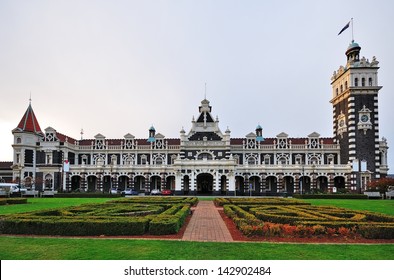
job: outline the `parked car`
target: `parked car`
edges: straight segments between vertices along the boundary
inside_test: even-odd
[[[110,190],[110,194],[117,194],[121,192],[116,188],[111,188]]]
[[[139,192],[131,188],[126,188],[125,190],[121,192],[122,197],[123,196],[130,195],[138,195],[139,193]]]
[[[167,189],[165,189],[161,191],[161,195],[172,195],[173,194],[171,190]]]
[[[153,189],[152,191],[151,189],[150,195],[160,195],[161,193],[160,189]]]

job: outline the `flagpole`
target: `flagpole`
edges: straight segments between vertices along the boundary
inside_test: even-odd
[[[354,38],[353,25],[353,18],[351,18],[352,34],[352,42],[354,42]]]

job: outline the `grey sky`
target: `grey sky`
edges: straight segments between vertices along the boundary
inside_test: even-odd
[[[219,117],[222,132],[229,126],[232,138],[243,137],[261,124],[265,137],[274,137],[282,131],[293,137],[304,137],[314,131],[325,137],[332,137],[332,116],[330,79],[333,72],[346,62],[345,51],[351,40],[351,28],[336,36],[341,29],[353,16],[355,41],[362,47],[361,55],[371,60],[373,55],[380,61],[379,84],[384,87],[380,92],[380,137],[387,137],[390,147],[394,147],[393,105],[394,78],[394,58],[392,54],[394,35],[391,29],[394,25],[394,1],[203,1],[14,1],[0,0],[0,134],[0,161],[12,160],[12,129],[16,127],[28,105],[31,91],[33,108],[43,130],[49,126],[70,137],[79,138],[80,128],[84,129],[84,138],[93,138],[98,132],[109,138],[121,138],[129,132],[138,138],[146,138],[151,125],[168,138],[178,138],[180,129],[190,130],[192,117],[197,116],[199,103],[204,97],[204,84],[207,83],[207,98],[211,103],[214,115]],[[389,150],[389,167],[394,167],[394,151]]]

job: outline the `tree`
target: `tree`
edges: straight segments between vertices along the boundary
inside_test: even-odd
[[[383,178],[375,180],[372,181],[367,184],[367,191],[378,191],[382,193],[385,193],[388,189],[388,187],[393,186],[394,188],[394,178],[389,178],[385,177],[387,178]]]

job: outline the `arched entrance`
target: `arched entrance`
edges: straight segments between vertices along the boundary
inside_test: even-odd
[[[325,193],[329,192],[328,191],[328,180],[326,176],[320,176],[317,178],[316,185],[317,191]]]
[[[256,176],[251,176],[249,179],[249,188],[251,188],[251,190],[250,190],[252,194],[255,194],[260,192],[260,177]]]
[[[184,194],[189,194],[190,186],[190,179],[188,175],[185,175],[183,178],[183,188]]]
[[[293,194],[294,192],[294,180],[292,176],[285,176],[283,179],[284,188],[287,193],[289,194]]]
[[[274,176],[267,176],[266,179],[266,184],[267,192],[270,193],[274,194],[277,193],[277,178]]]
[[[306,194],[310,193],[311,187],[311,178],[308,176],[301,176],[299,180],[300,187],[300,191],[302,194]]]
[[[87,177],[88,181],[87,179],[88,185],[88,191],[90,192],[94,192],[96,190],[97,186],[97,177],[94,175],[90,175]]]
[[[213,188],[213,175],[212,175],[208,173],[202,173],[197,176],[197,192],[201,194],[212,194]]]
[[[221,194],[224,195],[227,193],[227,177],[224,175],[222,175],[220,179],[220,186]]]
[[[141,192],[145,192],[145,177],[141,175],[137,175],[136,177],[135,175],[134,182],[134,189],[137,191]]]
[[[45,177],[45,181],[44,190],[52,190],[53,182],[53,176],[51,174],[47,174]]]
[[[80,189],[81,185],[81,176],[77,175],[75,175],[71,177],[71,191],[75,191]]]
[[[166,179],[166,184],[165,189],[171,190],[175,190],[175,176],[168,176]]]
[[[124,189],[128,188],[128,182],[129,184],[128,176],[126,175],[122,175],[118,177],[118,189],[122,190],[126,190]]]
[[[155,175],[151,177],[150,186],[150,191],[156,189],[161,190],[161,177],[156,175]]]
[[[112,187],[112,179],[110,175],[104,175],[102,181],[103,179],[103,188],[105,193],[108,193]]]
[[[336,189],[336,191],[342,193],[347,192],[346,189],[345,181],[345,177],[341,176],[336,176],[334,179],[334,186]]]
[[[242,176],[236,176],[235,178],[236,194],[239,195],[243,195],[244,191],[244,177]]]

